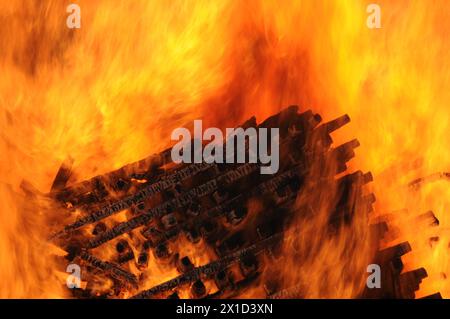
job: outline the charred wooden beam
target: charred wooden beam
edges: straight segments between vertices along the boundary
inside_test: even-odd
[[[423,186],[424,184],[440,180],[450,180],[450,172],[438,172],[425,177],[422,177],[414,180],[408,184],[411,188],[416,190]]]
[[[120,224],[93,239],[88,242],[87,247],[92,248],[96,247],[116,237],[146,224],[156,217],[160,217],[175,209],[183,207],[191,203],[198,198],[212,193],[218,189],[219,181],[223,180],[229,182],[236,180],[243,176],[243,174],[248,174],[256,169],[250,167],[255,165],[250,165],[240,168],[242,169],[233,176],[230,174],[223,179],[216,178],[204,184],[192,189],[180,196],[149,210],[148,212],[133,218],[126,222]]]
[[[160,206],[151,209],[146,213],[133,218],[114,227],[108,231],[102,233],[88,242],[86,248],[94,248],[125,233],[129,232],[148,223],[154,218],[163,216],[169,212],[179,208],[184,207],[198,198],[210,194],[219,187],[217,186],[224,183],[220,181],[213,180],[205,184],[199,187],[203,187],[203,191],[197,191],[197,188],[192,189],[186,194],[170,201],[164,203]],[[245,195],[246,196],[239,195],[227,200],[211,209],[207,213],[208,216],[215,217],[225,214],[232,207],[242,201],[246,198],[258,194],[264,194],[268,192],[273,191],[284,181],[293,177],[297,174],[300,167],[294,167],[294,168],[259,185]],[[256,165],[248,164],[245,166],[241,166],[241,171],[230,173],[230,177],[225,179],[225,183],[231,183],[241,178],[243,174],[254,171]],[[165,235],[163,237],[172,238]]]
[[[85,251],[81,251],[79,257],[88,263],[92,266],[98,269],[103,271],[112,277],[118,280],[123,281],[133,286],[133,287],[137,287],[138,282],[137,277],[123,269],[117,265],[113,263],[107,261],[103,261]]]
[[[328,198],[326,207],[330,214],[329,230],[353,219],[354,214],[367,214],[371,209],[375,196],[363,192],[364,185],[373,180],[371,174],[358,171],[336,179],[336,175],[345,171],[349,160],[355,155],[354,149],[360,145],[356,139],[333,148],[330,134],[350,121],[347,114],[322,125],[320,116],[310,111],[298,114],[298,107],[292,106],[258,124],[253,117],[240,127],[278,127],[280,131],[280,170],[270,177],[257,174],[261,164],[171,164],[169,149],[138,162],[127,165],[117,170],[68,187],[59,186],[49,194],[59,205],[67,203],[71,206],[67,211],[75,208],[82,213],[81,217],[57,232],[54,238],[66,245],[65,241],[74,240],[81,242],[79,250],[73,253],[118,282],[125,282],[136,287],[137,277],[117,265],[134,259],[135,266],[145,278],[150,257],[164,269],[175,267],[181,275],[156,286],[138,293],[134,298],[149,298],[168,295],[173,290],[187,289],[193,298],[233,297],[240,294],[259,277],[266,261],[276,262],[281,255],[283,239],[289,236],[284,229],[295,229],[295,215],[306,219],[314,214],[314,209],[323,209],[319,194]],[[412,289],[400,287],[416,287],[416,282],[424,276],[420,271],[399,278],[403,266],[399,257],[411,248],[405,243],[378,253],[377,259],[383,267],[389,267],[388,276],[382,279],[389,284],[385,291],[393,296],[408,295]],[[187,239],[194,244],[201,240],[218,259],[202,266],[195,267],[185,251],[177,251],[179,242]],[[117,237],[115,262],[104,262],[89,254],[85,249],[93,249]],[[281,279],[267,295],[274,298],[290,294],[302,297],[302,292],[283,288]],[[127,209],[126,220],[115,225],[109,221],[105,223],[101,220]],[[219,290],[207,297],[205,286],[213,280]],[[245,205],[257,200],[259,206],[256,214]],[[294,204],[298,194],[307,199],[299,208]],[[96,226],[88,233],[81,228],[94,222]],[[124,289],[119,288],[113,295],[120,296]],[[133,231],[142,226],[140,233]],[[263,251],[265,259],[258,257]],[[234,271],[239,278],[233,278]]]
[[[63,189],[66,185],[72,174],[73,158],[69,157],[64,162],[59,169],[51,187],[51,192],[54,192]]]
[[[63,231],[57,233],[52,237],[57,237],[88,224],[94,223],[114,214],[139,204],[145,199],[171,187],[173,187],[179,182],[214,166],[213,164],[202,163],[197,165],[190,165],[159,181],[147,186],[136,193],[114,203],[107,205],[101,209],[77,220],[77,221],[69,225],[65,226]]]
[[[277,234],[236,252],[216,261],[210,263],[203,266],[195,267],[194,269],[179,276],[163,283],[147,290],[143,291],[132,297],[134,299],[150,298],[161,293],[171,290],[175,288],[201,279],[202,278],[210,278],[215,274],[226,269],[231,265],[240,261],[245,256],[251,253],[256,254],[260,253],[268,246],[278,242],[283,239],[283,234]]]
[[[430,226],[435,227],[439,226],[439,221],[437,217],[435,215],[433,211],[428,211],[418,216],[417,216],[416,220],[420,223],[425,223]]]
[[[399,278],[399,283],[401,298],[406,299],[414,299],[415,295],[415,291],[419,290],[419,286],[423,279],[428,276],[426,271],[423,267],[418,269],[401,274]]]

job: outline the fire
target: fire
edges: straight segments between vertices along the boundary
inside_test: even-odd
[[[0,266],[2,277],[1,297],[65,297],[65,276],[55,270],[54,256],[62,253],[46,241],[48,234],[47,216],[29,204],[29,197],[49,190],[57,168],[69,156],[74,159],[75,167],[71,183],[110,171],[169,147],[171,130],[201,118],[205,126],[232,127],[254,115],[261,120],[290,104],[298,104],[305,110],[310,108],[330,119],[348,113],[352,120],[350,125],[334,136],[335,143],[342,143],[357,137],[361,145],[350,168],[373,172],[372,188],[377,198],[374,216],[392,213],[398,236],[382,245],[408,240],[413,250],[403,259],[408,270],[423,266],[429,274],[416,297],[439,291],[445,297],[450,297],[449,272],[449,218],[446,213],[450,207],[448,180],[441,178],[415,189],[407,185],[415,179],[450,171],[449,119],[448,115],[450,56],[447,35],[450,30],[450,11],[445,1],[377,1],[382,10],[382,29],[369,29],[366,25],[366,6],[374,1],[298,1],[294,3],[274,1],[170,1],[74,1],[81,6],[82,28],[70,30],[65,25],[67,3],[54,0],[32,2],[13,0],[0,2],[2,25],[0,32],[0,102],[1,152],[0,177]],[[317,230],[307,228],[305,232],[317,254],[294,278],[311,278],[306,297],[355,297],[364,285],[364,273],[370,257],[364,219],[358,221],[348,229],[342,229],[337,239],[315,238]],[[439,227],[429,227],[413,218],[431,209],[440,221]],[[353,257],[349,267],[360,274],[354,280],[343,281],[349,256]],[[209,257],[197,256],[196,265],[204,264]],[[319,215],[315,228],[324,222]],[[404,215],[393,213],[406,208]],[[159,277],[156,282],[171,279]]]

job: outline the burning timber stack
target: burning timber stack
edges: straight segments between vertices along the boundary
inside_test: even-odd
[[[253,117],[239,127],[246,128],[279,128],[279,171],[272,175],[261,175],[259,163],[244,163],[224,164],[218,163],[176,164],[172,162],[170,149],[92,179],[66,186],[71,174],[71,163],[63,164],[57,174],[50,193],[46,195],[53,202],[49,215],[55,228],[50,240],[68,252],[64,259],[59,261],[63,272],[69,263],[81,266],[81,286],[68,291],[75,297],[86,298],[225,298],[247,296],[274,298],[302,298],[301,286],[291,282],[288,287],[283,279],[268,275],[272,264],[278,262],[281,254],[296,254],[295,248],[286,253],[284,243],[294,234],[301,232],[296,223],[298,213],[306,220],[323,208],[323,200],[318,200],[325,194],[328,215],[325,229],[317,229],[317,233],[326,232],[332,233],[343,225],[351,223],[355,216],[368,216],[376,197],[364,190],[364,185],[372,181],[372,174],[360,172],[346,173],[347,163],[354,155],[354,148],[359,146],[357,139],[334,147],[330,134],[350,121],[346,115],[321,125],[321,116],[310,111],[299,113],[297,106],[292,106],[258,124]],[[378,241],[389,226],[384,223],[369,226],[374,239],[373,261],[382,267],[382,284],[380,289],[366,289],[358,296],[368,298],[412,298],[426,272],[422,269],[402,274],[401,256],[411,250],[407,242],[378,252]],[[263,295],[253,293],[259,288]]]

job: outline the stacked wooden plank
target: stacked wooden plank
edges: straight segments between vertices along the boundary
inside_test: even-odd
[[[268,261],[276,262],[290,233],[301,231],[296,228],[296,215],[314,216],[319,193],[330,194],[328,201],[329,217],[327,229],[318,229],[317,232],[330,231],[350,222],[355,214],[368,214],[375,199],[373,195],[364,191],[364,185],[372,180],[370,173],[357,172],[346,173],[347,163],[354,155],[354,148],[359,146],[357,139],[335,147],[330,134],[350,121],[346,115],[321,125],[321,116],[310,111],[299,113],[297,106],[292,106],[258,124],[254,117],[239,126],[245,128],[280,128],[280,169],[274,175],[260,175],[260,163],[214,164],[172,164],[169,149],[109,173],[67,186],[71,173],[69,161],[62,166],[48,196],[54,203],[51,208],[57,211],[53,221],[56,226],[51,236],[52,241],[67,251],[66,263],[76,263],[82,266],[83,281],[88,283],[86,287],[71,290],[73,295],[79,297],[96,297],[175,298],[180,296],[217,298],[238,297],[250,288],[264,287],[266,297],[283,296],[282,281],[269,283],[261,276]],[[198,263],[196,254],[201,255],[206,252],[208,262]],[[299,207],[297,200],[299,196],[311,198]],[[106,251],[110,252],[106,261],[95,255]],[[167,280],[167,276],[160,275],[164,271],[178,274]],[[421,279],[425,273],[420,271],[410,275]],[[148,282],[155,282],[160,278],[166,278],[150,286]],[[152,267],[159,268],[156,276]],[[396,278],[405,274],[395,273]]]

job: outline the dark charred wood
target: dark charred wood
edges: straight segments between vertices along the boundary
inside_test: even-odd
[[[203,266],[196,267],[192,270],[166,282],[147,290],[140,292],[132,298],[149,298],[188,283],[197,281],[203,277],[208,278],[213,277],[218,272],[226,269],[231,265],[239,261],[243,256],[247,256],[249,254],[257,254],[262,252],[268,245],[283,241],[282,234],[278,234],[265,239],[264,239],[257,243],[247,247],[237,252]]]
[[[174,292],[168,296],[167,299],[180,299],[180,298],[177,292]]]
[[[206,296],[206,288],[202,281],[200,280],[198,280],[194,282],[191,287],[191,294],[192,298],[197,299],[202,298]]]
[[[131,285],[131,286],[136,287],[138,282],[136,277],[132,274],[121,268],[113,263],[101,260],[91,255],[86,252],[82,251],[79,256],[83,260],[92,266],[98,269],[103,271],[112,277],[116,279],[124,282]]]
[[[149,256],[148,252],[144,251],[140,253],[137,259],[136,265],[138,269],[142,271],[148,267],[149,257]]]
[[[224,270],[217,272],[214,277],[214,281],[216,285],[219,290],[222,290],[228,287],[232,284],[232,280],[228,271]]]
[[[252,285],[262,285],[261,273],[267,269],[266,264],[282,262],[282,243],[296,218],[308,219],[318,210],[323,208],[325,197],[329,219],[329,229],[317,230],[332,233],[344,223],[352,223],[355,214],[369,215],[376,197],[363,191],[363,187],[373,179],[372,174],[359,171],[336,178],[347,169],[347,162],[355,156],[354,149],[360,145],[357,139],[334,147],[330,134],[350,121],[347,115],[321,125],[321,116],[309,111],[299,114],[297,106],[292,106],[258,124],[253,117],[240,127],[276,127],[280,129],[280,169],[275,175],[260,175],[260,163],[239,164],[171,164],[169,149],[138,162],[127,165],[117,170],[68,187],[62,183],[49,194],[66,212],[81,211],[80,217],[56,233],[57,243],[67,248],[69,260],[80,258],[89,266],[87,271],[94,276],[101,274],[115,281],[110,296],[117,297],[130,292],[128,285],[137,286],[137,277],[117,265],[133,260],[144,279],[151,253],[163,270],[175,266],[181,275],[137,294],[133,298],[167,297],[173,290],[189,292],[193,298],[222,298],[238,296]],[[382,290],[361,295],[367,298],[410,298],[426,274],[421,270],[404,273],[401,257],[411,249],[407,242],[377,253],[373,260],[382,267]],[[281,274],[277,274],[272,288],[267,284],[267,297],[274,298],[286,296],[301,297],[303,288],[296,285],[285,287]],[[188,240],[198,249],[207,248],[217,259],[196,268],[182,247]],[[95,248],[113,239],[117,241],[115,263],[102,261],[87,253],[86,249]],[[125,220],[108,229],[102,219],[127,209]],[[370,240],[374,242],[387,231],[387,223],[371,225]],[[418,218],[434,226],[440,223],[431,211]],[[82,227],[96,222],[92,233],[95,237],[89,237]],[[207,296],[206,283],[208,287],[212,280],[219,290]],[[295,206],[298,195],[307,201]],[[57,179],[64,180],[65,173],[57,173]],[[175,291],[170,297],[179,297]]]
[[[60,190],[64,188],[69,180],[72,174],[72,168],[74,160],[73,159],[69,157],[70,158],[66,159],[59,169],[51,187],[51,192],[59,191]]]
[[[177,268],[180,273],[185,273],[193,269],[195,267],[189,258],[189,257],[186,256],[178,260],[177,264]]]
[[[435,215],[432,211],[429,211],[425,213],[420,215],[417,217],[417,221],[421,222],[433,227],[439,226],[439,221]]]
[[[100,222],[96,224],[92,232],[92,234],[96,236],[106,231],[107,229],[106,223]]]

